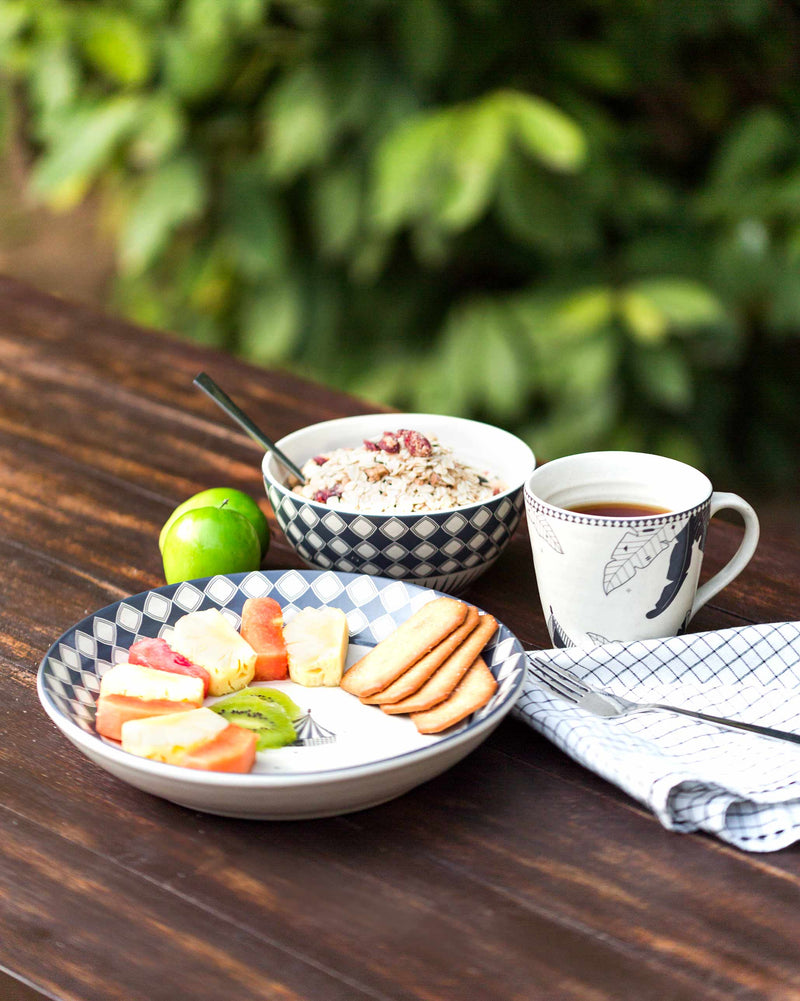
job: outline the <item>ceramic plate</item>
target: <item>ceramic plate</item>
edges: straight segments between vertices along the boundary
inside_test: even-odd
[[[189,808],[222,815],[258,819],[298,819],[328,816],[359,810],[392,799],[449,768],[481,743],[508,713],[520,693],[525,671],[523,648],[515,637],[502,623],[483,655],[499,685],[490,703],[457,726],[439,735],[420,735],[409,717],[385,715],[378,707],[365,705],[339,688],[308,689],[286,681],[265,684],[285,690],[305,712],[298,728],[298,742],[290,747],[259,752],[253,772],[243,775],[201,772],[136,757],[95,733],[95,705],[103,672],[126,657],[127,648],[140,637],[169,637],[176,619],[189,612],[216,606],[239,628],[241,608],[248,597],[269,595],[281,603],[286,621],[304,607],[330,605],[344,610],[350,629],[349,665],[439,592],[403,582],[372,576],[321,571],[286,570],[230,575],[166,586],[127,598],[94,613],[65,632],[47,652],[38,671],[38,697],[53,722],[82,753],[116,777],[140,789]]]

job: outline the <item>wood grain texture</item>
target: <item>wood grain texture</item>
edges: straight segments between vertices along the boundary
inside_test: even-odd
[[[474,753],[447,773],[391,803],[350,816],[310,822],[258,823],[201,815],[139,792],[92,765],[67,743],[39,707],[34,682],[39,661],[55,637],[84,615],[127,594],[163,584],[156,535],[174,504],[203,487],[227,482],[262,498],[258,449],[190,385],[195,373],[207,369],[274,438],[309,422],[373,409],[362,402],[276,371],[263,371],[164,335],[139,330],[0,279],[0,734],[0,1000],[55,998],[71,1001],[217,1001],[225,997],[290,1001],[537,1001],[541,999],[800,1000],[800,852],[795,847],[766,856],[747,855],[705,836],[669,834],[645,809],[510,718]],[[760,549],[748,569],[696,616],[695,630],[798,617],[798,549],[765,526]],[[536,595],[526,528],[521,525],[507,554],[462,596],[506,623],[528,648],[550,645]],[[709,534],[704,575],[714,572],[735,548],[738,529],[715,521]],[[264,499],[275,535],[265,569],[302,565],[280,534]]]

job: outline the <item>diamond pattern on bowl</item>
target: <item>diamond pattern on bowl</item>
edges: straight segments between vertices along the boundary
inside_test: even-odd
[[[76,633],[76,647],[81,655],[94,658],[97,654],[97,644],[94,637],[80,631]]]
[[[185,611],[190,612],[196,610],[200,605],[202,601],[203,595],[201,591],[193,585],[187,582],[183,582],[179,586],[173,599],[176,605]]]
[[[244,594],[248,597],[262,597],[267,595],[271,589],[268,582],[261,573],[253,572],[246,577],[242,583],[241,588]]]
[[[419,584],[452,593],[462,589],[478,576],[477,569],[486,570],[495,560],[517,527],[525,503],[521,491],[512,498],[503,496],[473,508],[419,515],[375,516],[330,510],[320,515],[320,506],[293,495],[290,501],[272,484],[265,480],[266,491],[286,538],[310,567],[347,573],[356,572]],[[425,542],[431,549],[418,548]]]
[[[166,621],[169,615],[171,608],[171,603],[160,594],[153,592],[149,592],[145,603],[144,612],[148,617],[162,621]]]
[[[347,529],[346,523],[339,515],[334,512],[330,512],[323,515],[322,522],[326,529],[334,534],[339,534],[343,532]]]
[[[282,575],[277,582],[278,593],[293,602],[308,590],[309,584],[303,575],[296,571],[292,570]]]
[[[116,622],[123,628],[129,631],[135,632],[139,629],[142,619],[142,611],[125,602],[121,602],[117,610],[116,617]]]
[[[374,534],[376,529],[372,522],[365,518],[360,517],[350,524],[351,530],[360,537],[365,539]]]
[[[312,590],[323,603],[329,603],[334,601],[344,590],[344,586],[340,579],[333,573],[327,573],[319,576],[312,584]]]
[[[300,509],[299,515],[303,522],[310,527],[314,527],[318,524],[320,520],[314,509],[309,506],[305,506]]]
[[[221,605],[226,605],[234,596],[237,590],[236,586],[227,578],[223,576],[216,576],[209,584],[206,589],[206,593]]]
[[[437,531],[437,524],[432,518],[422,517],[417,523],[412,526],[411,531],[419,537],[427,539]]]
[[[454,535],[457,534],[463,530],[467,524],[467,521],[462,514],[454,514],[445,521],[443,528],[449,533]]]

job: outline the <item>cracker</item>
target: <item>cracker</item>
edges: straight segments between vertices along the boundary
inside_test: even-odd
[[[388,714],[410,713],[426,710],[447,699],[473,664],[497,628],[497,622],[493,616],[485,613],[480,618],[479,623],[457,650],[446,660],[420,689],[407,698],[395,703],[381,705],[382,710]]]
[[[370,696],[363,697],[361,701],[365,704],[381,704],[397,702],[413,694],[424,684],[444,661],[449,657],[474,629],[479,619],[478,610],[473,606],[469,606],[463,623],[429,652],[409,668],[394,682],[387,687]]]
[[[463,623],[467,613],[467,604],[454,598],[440,597],[427,603],[350,668],[342,678],[341,687],[352,694],[361,697],[368,696],[385,688]]]
[[[482,658],[478,657],[468,670],[459,684],[448,698],[431,709],[424,711],[412,713],[410,717],[420,733],[437,733],[454,725],[488,703],[497,688],[497,682]]]

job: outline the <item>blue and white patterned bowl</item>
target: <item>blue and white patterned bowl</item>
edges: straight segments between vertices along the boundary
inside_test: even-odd
[[[442,444],[451,447],[459,460],[494,474],[507,488],[489,501],[428,513],[406,514],[376,514],[348,511],[298,496],[286,485],[287,474],[274,455],[265,455],[262,466],[265,489],[277,519],[288,541],[309,567],[384,576],[453,593],[463,589],[494,564],[510,540],[518,524],[524,504],[522,486],[536,465],[533,453],[523,441],[500,428],[467,419],[420,413],[385,414],[381,413],[339,419],[312,425],[283,437],[277,446],[300,467],[311,457],[342,447],[353,447],[390,429],[404,427],[437,437]]]

